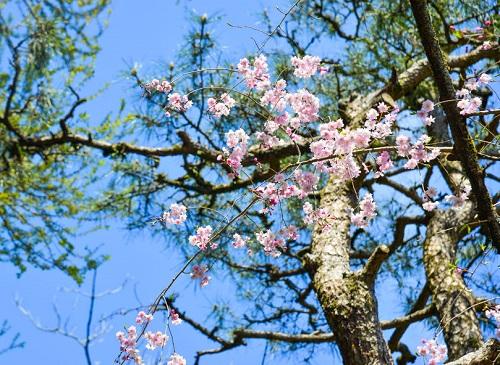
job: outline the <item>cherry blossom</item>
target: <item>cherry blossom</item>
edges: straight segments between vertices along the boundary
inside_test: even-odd
[[[167,361],[167,365],[186,365],[186,361],[185,358],[180,355],[176,353],[174,353],[170,358],[168,362]]]
[[[431,200],[437,195],[437,192],[435,188],[431,187],[424,191],[424,192],[422,208],[427,211],[431,212],[432,211],[438,206],[439,202],[435,202]]]
[[[271,230],[266,230],[268,231],[263,231],[256,233],[256,238],[259,243],[264,247],[265,254],[270,256],[277,257],[281,255],[280,249],[282,250],[286,250],[285,241],[282,239],[277,237]]]
[[[286,99],[287,93],[285,89],[287,85],[285,80],[278,80],[274,88],[266,91],[260,100],[261,104],[265,106],[270,105],[273,111],[282,112],[284,111],[287,105],[287,101]]]
[[[168,339],[168,336],[160,331],[154,332],[149,331],[145,332],[144,337],[148,342],[145,347],[150,350],[154,350],[158,347],[164,347]]]
[[[243,76],[246,82],[247,87],[251,89],[263,90],[267,89],[270,85],[270,77],[268,71],[267,59],[264,55],[260,55],[255,58],[253,64],[253,68],[250,64],[249,60],[245,58],[241,59],[238,65],[238,70],[239,74]]]
[[[145,89],[149,91],[150,92],[154,91],[163,93],[167,94],[172,90],[172,86],[168,81],[164,80],[160,82],[158,79],[154,79],[144,85]]]
[[[181,204],[174,203],[170,205],[170,210],[163,213],[161,219],[163,222],[173,224],[181,224],[186,221],[187,217],[186,212],[187,210],[185,206]]]
[[[293,74],[299,78],[309,78],[315,74],[318,70],[320,66],[321,60],[319,57],[306,55],[302,58],[296,57],[291,57],[291,62],[295,69]]]
[[[179,93],[173,93],[168,96],[169,106],[171,108],[179,112],[184,112],[191,108],[193,104],[192,101],[190,101],[186,95],[181,96]]]
[[[169,313],[170,315],[171,323],[174,325],[180,325],[182,322],[182,320],[179,315],[174,309],[170,309]]]
[[[377,215],[376,210],[376,205],[374,201],[371,193],[367,193],[359,203],[360,208],[359,212],[355,214],[351,214],[351,222],[358,227],[362,228],[366,228],[368,226],[368,222]]]
[[[208,108],[209,112],[213,114],[217,119],[224,115],[225,116],[229,115],[231,109],[235,104],[235,100],[227,93],[223,93],[220,98],[220,101],[218,101],[214,98],[210,98],[207,100]]]
[[[500,303],[492,308],[485,310],[485,314],[487,318],[492,318],[496,321],[496,326],[495,335],[500,338]]]
[[[224,156],[226,156],[226,163],[237,173],[241,166],[241,162],[247,153],[247,144],[250,137],[246,134],[244,130],[241,128],[235,131],[231,130],[225,134],[227,146],[230,148],[223,148]],[[221,154],[218,159],[222,160],[224,158]]]
[[[233,239],[232,246],[236,248],[242,248],[246,246],[247,242],[247,238],[235,233],[233,236]]]
[[[144,311],[140,311],[137,315],[135,320],[136,324],[141,324],[149,322],[153,320],[153,315],[151,314],[146,314]]]
[[[200,282],[200,287],[204,287],[207,286],[211,278],[206,274],[208,271],[208,267],[205,265],[194,265],[192,268],[192,273],[191,271],[190,275],[193,280],[199,280]]]
[[[326,220],[330,217],[326,209],[322,208],[316,209],[314,209],[313,205],[309,202],[305,202],[303,205],[303,211],[305,215],[304,220],[305,224],[311,224],[318,223],[323,226],[326,225]]]
[[[455,196],[456,195],[446,195],[445,198],[446,201],[451,203],[453,207],[457,208],[463,206],[464,204],[468,199],[471,189],[470,185],[468,185],[461,188],[459,193]]]
[[[127,330],[126,335],[124,332],[120,331],[116,333],[116,337],[120,343],[120,350],[124,353],[121,360],[127,361],[132,360],[139,365],[143,363],[142,358],[139,354],[139,350],[136,349],[137,343],[137,330],[135,326],[130,326]]]
[[[210,241],[213,230],[211,226],[206,226],[204,227],[198,227],[196,231],[196,234],[189,237],[188,239],[191,245],[197,246],[202,251],[206,250]],[[210,243],[210,248],[213,249],[217,248],[217,244],[213,242]]]
[[[297,169],[294,173],[294,178],[301,190],[299,197],[302,198],[306,197],[310,193],[316,189],[316,185],[318,181],[318,177],[311,172],[303,171]]]
[[[320,103],[318,98],[305,89],[300,89],[295,93],[291,93],[287,94],[287,101],[301,122],[312,122],[316,121],[320,117],[318,115]]]
[[[424,339],[420,342],[422,342],[422,346],[417,346],[417,352],[419,356],[425,357],[429,357],[428,365],[436,365],[441,362],[446,358],[447,352],[446,346],[442,345],[438,345],[435,340],[428,340]]]
[[[376,162],[378,166],[378,171],[375,175],[375,177],[379,177],[384,175],[384,172],[388,170],[393,167],[393,163],[391,159],[390,153],[388,151],[384,151],[377,157]]]

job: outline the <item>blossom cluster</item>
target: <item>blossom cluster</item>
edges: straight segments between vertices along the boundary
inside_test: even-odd
[[[208,247],[209,242],[211,249],[216,249],[218,245],[214,242],[210,242],[213,230],[211,226],[206,226],[204,227],[197,227],[196,234],[189,237],[189,241],[191,245],[197,246],[200,250],[205,251]]]
[[[460,99],[457,104],[458,108],[461,109],[460,114],[465,115],[472,114],[478,112],[482,104],[482,98],[475,96],[471,93],[477,90],[479,86],[484,85],[488,85],[492,81],[492,77],[486,73],[482,73],[478,78],[470,78],[465,82],[464,87],[456,92],[456,97]]]
[[[209,112],[213,114],[215,118],[219,118],[222,116],[228,116],[232,107],[235,105],[235,100],[227,93],[223,93],[220,98],[220,101],[214,98],[210,98],[207,100],[208,108]]]
[[[232,246],[236,248],[242,248],[246,246],[247,244],[247,238],[242,236],[237,233],[236,232],[233,236]]]
[[[149,342],[146,344],[146,348],[150,350],[154,350],[158,347],[164,347],[168,339],[168,336],[160,331],[155,332],[147,331],[144,335],[145,339]]]
[[[158,79],[154,79],[144,85],[145,89],[149,91],[150,92],[156,91],[157,92],[168,94],[172,90],[172,86],[168,81],[164,80],[160,82]]]
[[[193,104],[191,100],[189,100],[187,95],[181,95],[178,93],[173,93],[168,96],[168,104],[170,108],[176,111],[180,112],[184,112],[191,108]]]
[[[205,265],[194,265],[192,268],[192,273],[191,271],[190,275],[193,280],[199,280],[200,286],[200,287],[204,287],[207,286],[211,278],[207,275],[208,269],[209,268]]]
[[[294,75],[300,78],[308,78],[312,76],[317,72],[320,67],[321,59],[315,56],[306,55],[302,58],[296,57],[291,57],[291,63],[294,67]]]
[[[370,220],[372,219],[377,215],[376,210],[376,206],[375,202],[371,193],[367,193],[359,203],[360,209],[359,213],[351,213],[351,222],[356,226],[362,228],[366,228]]]
[[[235,131],[231,130],[225,134],[227,147],[223,147],[223,155],[218,155],[218,160],[222,161],[223,160],[232,168],[235,174],[237,174],[240,168],[243,159],[247,153],[247,145],[250,138],[242,128]]]
[[[174,309],[170,309],[169,313],[171,321],[173,325],[180,325],[182,322],[182,320],[179,315]]]
[[[327,228],[330,224],[329,219],[334,219],[330,215],[326,209],[322,208],[314,209],[313,205],[309,202],[305,202],[303,205],[304,219],[305,224],[319,224],[320,227]]]
[[[247,87],[251,89],[263,90],[268,88],[270,84],[270,76],[268,72],[267,58],[263,55],[260,55],[254,59],[253,63],[253,67],[248,59],[246,58],[241,59],[237,67],[239,74],[243,76],[246,82]]]
[[[265,254],[273,257],[277,257],[281,255],[281,251],[286,249],[285,241],[282,237],[277,237],[271,230],[267,230],[256,233],[256,239],[263,247]]]
[[[422,120],[426,126],[430,126],[431,125],[435,122],[435,118],[431,115],[430,114],[434,109],[434,103],[430,100],[425,100],[422,104],[422,105],[421,109],[417,112],[417,116],[422,119]]]
[[[471,190],[471,186],[468,184],[462,187],[457,195],[446,195],[445,198],[446,201],[452,204],[452,206],[458,208],[463,206],[465,202],[466,201],[467,201]]]
[[[427,211],[431,212],[432,211],[438,206],[439,202],[432,200],[436,197],[437,193],[436,189],[433,187],[431,187],[424,191],[424,192],[422,208]]]
[[[184,205],[175,203],[174,203],[170,205],[170,210],[168,211],[163,212],[161,219],[162,222],[167,223],[179,225],[186,221],[187,217],[187,209]]]
[[[167,361],[167,365],[186,365],[186,359],[180,355],[176,353],[175,353],[173,354],[172,354],[168,362]]]
[[[447,355],[447,350],[446,346],[442,345],[438,345],[435,340],[428,340],[424,339],[420,342],[422,342],[422,346],[417,346],[417,352],[419,356],[426,357],[428,358],[428,365],[436,365],[441,362],[443,362]]]
[[[146,314],[144,311],[140,311],[137,315],[135,320],[136,324],[141,324],[149,322],[153,320],[153,315],[151,314]]]
[[[408,136],[403,135],[399,135],[396,139],[397,152],[399,156],[408,158],[408,160],[404,166],[407,169],[413,169],[417,167],[419,163],[424,162],[429,162],[438,157],[440,153],[439,148],[427,148],[426,146],[431,140],[429,136],[424,134],[412,145]]]
[[[120,331],[116,333],[116,337],[120,343],[120,350],[123,354],[122,359],[125,361],[132,360],[139,365],[143,363],[142,358],[139,354],[139,350],[136,349],[137,343],[137,330],[135,326],[130,326],[127,330],[126,335],[124,332]]]

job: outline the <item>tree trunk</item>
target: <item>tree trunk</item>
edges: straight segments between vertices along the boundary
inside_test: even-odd
[[[392,364],[392,359],[387,345],[383,337],[378,317],[378,308],[372,285],[366,283],[360,273],[351,271],[349,263],[350,237],[349,233],[350,221],[350,210],[355,204],[354,195],[348,184],[337,182],[330,180],[321,193],[320,206],[325,209],[336,218],[333,222],[334,227],[329,230],[323,230],[318,227],[314,230],[310,254],[305,256],[306,266],[311,277],[315,291],[340,350],[344,365]]]

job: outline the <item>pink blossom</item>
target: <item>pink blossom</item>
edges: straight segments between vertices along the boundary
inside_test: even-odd
[[[397,151],[399,156],[404,157],[408,156],[411,148],[410,139],[408,136],[400,135],[396,138]]]
[[[241,166],[241,162],[247,153],[247,145],[249,137],[242,128],[235,131],[231,130],[225,134],[226,138],[226,143],[230,150],[223,149],[224,154],[227,158],[226,159],[226,163],[237,173]]]
[[[270,85],[270,77],[268,71],[267,59],[264,55],[260,55],[255,58],[253,64],[253,69],[250,65],[250,62],[245,58],[241,59],[238,65],[238,71],[245,79],[247,87],[251,89],[255,88],[258,90],[263,90],[267,89]]]
[[[491,42],[492,41],[487,41],[483,42],[483,43],[480,48],[482,49],[480,50],[488,50],[493,48],[493,46]]]
[[[187,217],[186,213],[187,209],[184,205],[174,203],[170,205],[170,211],[165,211],[162,215],[161,221],[172,224],[181,224],[186,221]]]
[[[424,125],[428,126],[432,125],[435,121],[435,118],[432,116],[427,116],[424,120]]]
[[[121,331],[116,333],[116,337],[120,343],[120,351],[123,353],[122,360],[127,361],[132,360],[139,365],[143,363],[140,355],[139,354],[139,350],[136,349],[137,343],[137,330],[135,326],[130,326],[127,330],[127,335]]]
[[[213,114],[217,119],[224,115],[225,116],[229,115],[231,108],[235,105],[235,101],[229,94],[225,93],[220,96],[220,101],[218,101],[214,98],[210,98],[207,100],[208,108],[209,112]]]
[[[301,89],[294,93],[287,94],[287,100],[293,110],[301,122],[313,122],[318,119],[319,105],[320,107],[319,99],[308,91],[304,89]]]
[[[246,246],[247,242],[247,238],[235,233],[233,236],[233,239],[232,246],[236,248],[242,248]]]
[[[472,114],[478,112],[482,102],[481,98],[477,97],[472,97],[474,98],[465,98],[458,101],[457,106],[461,109],[460,114],[465,115]]]
[[[470,185],[469,185],[462,187],[457,195],[458,196],[452,195],[446,195],[445,198],[446,201],[451,203],[453,207],[460,207],[464,205],[465,201],[467,201],[468,200],[471,189]]]
[[[176,353],[174,353],[170,358],[168,362],[167,361],[167,365],[186,365],[186,361],[185,358],[180,355]]]
[[[388,151],[384,151],[377,157],[376,162],[379,167],[377,174],[376,172],[376,177],[383,176],[384,172],[388,170],[393,167],[393,163],[391,159],[390,153]]]
[[[344,125],[342,119],[337,119],[336,121],[332,121],[328,123],[321,124],[320,127],[320,134],[323,139],[328,140],[332,140],[337,137],[339,136],[339,134],[338,129],[343,127]]]
[[[154,91],[163,93],[167,94],[172,90],[172,86],[168,81],[164,80],[160,82],[158,79],[154,79],[150,82],[149,82],[144,85],[145,89],[149,91],[150,92]]]
[[[192,268],[192,273],[191,271],[190,275],[193,280],[199,280],[200,282],[200,287],[204,287],[208,285],[209,281],[211,278],[206,274],[208,271],[208,267],[205,265],[194,265]]]
[[[330,217],[329,216],[328,212],[323,208],[318,209],[314,209],[311,203],[307,202],[303,204],[303,211],[305,215],[304,220],[305,224],[312,224],[317,223],[323,221]]]
[[[371,108],[367,113],[367,120],[370,121],[374,121],[378,118],[379,114],[379,112],[375,109]]]
[[[153,315],[151,314],[147,314],[143,311],[140,311],[137,315],[135,321],[137,324],[141,324],[146,323],[152,321],[153,317]]]
[[[318,179],[316,175],[310,172],[303,172],[297,168],[294,173],[294,178],[301,190],[300,198],[303,198],[316,189],[316,185],[318,181]]]
[[[321,60],[319,57],[306,55],[302,58],[296,57],[292,57],[291,60],[292,65],[295,67],[294,74],[296,76],[299,78],[308,78],[314,75],[318,70],[320,66]]]
[[[368,222],[372,219],[377,215],[376,210],[376,205],[372,195],[373,194],[367,193],[360,202],[359,207],[360,205],[360,211],[355,214],[351,214],[351,222],[355,225],[361,228],[365,228],[368,226]]]
[[[479,76],[478,81],[480,83],[485,85],[489,84],[492,80],[492,77],[489,75],[485,73],[483,73]]]
[[[439,202],[435,202],[429,201],[424,203],[423,202],[422,207],[423,209],[430,212],[432,211],[438,206]]]
[[[278,112],[282,112],[285,110],[287,103],[286,97],[287,93],[285,89],[286,87],[286,80],[279,80],[276,84],[274,88],[266,91],[260,100],[261,104],[265,106],[270,105],[272,108],[272,110],[276,110]]]
[[[434,103],[430,100],[425,100],[422,104],[421,110],[427,113],[428,113],[434,110]]]
[[[180,325],[182,322],[182,320],[179,315],[174,309],[170,309],[169,314],[170,314],[170,318],[173,325]]]
[[[290,225],[283,228],[279,231],[280,235],[281,235],[286,239],[293,240],[297,240],[299,236],[297,227],[293,225]]]
[[[333,153],[333,144],[327,141],[323,140],[319,140],[319,141],[312,142],[309,147],[315,159],[319,159],[331,156]]]
[[[265,254],[270,256],[277,257],[281,255],[281,250],[285,250],[286,248],[284,240],[276,237],[277,236],[270,231],[272,230],[266,230],[268,231],[263,231],[256,233],[256,238],[259,243],[264,247]]]
[[[380,114],[384,114],[388,112],[389,108],[384,102],[379,102],[377,106],[377,109]]]
[[[362,128],[359,128],[351,132],[351,137],[355,147],[358,148],[365,148],[369,146],[370,138],[370,131],[366,129]]]
[[[207,249],[208,244],[210,241],[212,233],[213,230],[211,226],[207,226],[203,227],[198,227],[196,231],[196,234],[189,237],[189,241],[191,245],[197,246],[199,249],[203,251]],[[211,244],[211,248],[214,249],[218,246],[216,244],[212,242]]]
[[[471,91],[477,90],[478,84],[476,79],[475,78],[471,78],[467,80],[466,81],[464,85],[465,87],[466,88]]]
[[[417,352],[419,356],[425,357],[429,357],[428,365],[432,364],[436,365],[441,362],[446,358],[447,352],[446,346],[442,345],[438,345],[435,340],[428,340],[422,339],[422,346],[417,346]]]
[[[181,96],[179,93],[173,93],[168,96],[169,106],[171,108],[179,112],[184,112],[191,108],[192,106],[192,101],[190,101],[186,95]]]
[[[168,336],[160,331],[154,332],[149,331],[144,334],[144,338],[149,342],[146,344],[146,348],[150,350],[154,350],[158,347],[164,347],[168,338]]]

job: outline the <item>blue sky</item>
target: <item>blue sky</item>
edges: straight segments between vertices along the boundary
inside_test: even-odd
[[[113,109],[121,97],[129,98],[132,94],[121,74],[131,64],[140,63],[147,71],[173,59],[189,27],[188,10],[194,9],[200,14],[206,13],[223,15],[224,19],[216,29],[216,39],[237,58],[254,50],[253,31],[228,27],[225,22],[244,25],[256,25],[257,13],[266,4],[272,10],[276,4],[285,8],[289,1],[248,1],[238,0],[200,1],[146,0],[137,1],[115,0],[112,5],[112,12],[108,27],[101,40],[103,50],[97,60],[95,77],[89,85],[90,92],[99,89],[105,83],[111,84],[102,96],[91,103],[88,110],[97,120]],[[70,317],[70,327],[77,334],[83,335],[88,303],[88,299],[73,292],[63,292],[59,288],[78,289],[72,280],[58,272],[43,272],[32,269],[18,279],[14,268],[2,263],[0,285],[1,298],[0,303],[1,319],[8,318],[14,330],[20,332],[22,339],[26,341],[25,349],[12,351],[0,357],[0,364],[25,364],[32,363],[58,365],[69,364],[84,364],[83,350],[74,341],[58,335],[39,331],[32,324],[15,306],[15,297],[19,298],[25,308],[29,309],[35,318],[48,327],[53,327],[56,321],[52,303],[57,305],[63,318]],[[131,233],[121,229],[122,222],[112,222],[113,228],[78,238],[76,244],[93,246],[103,244],[103,252],[111,254],[112,259],[99,270],[97,280],[98,292],[118,287],[127,278],[129,283],[119,293],[98,299],[95,319],[121,308],[138,306],[135,292],[145,303],[156,295],[182,264],[182,260],[160,242],[152,239],[147,232]],[[194,289],[189,280],[180,280],[174,290],[183,293],[180,303],[200,320],[209,311],[212,298],[217,297],[223,298],[227,289],[221,277],[216,279],[220,281],[200,291]],[[90,348],[95,364],[110,364],[116,355],[118,347],[113,334],[134,317],[117,316],[108,323],[113,328]],[[263,342],[250,341],[248,346],[224,354],[205,358],[202,364],[260,364],[264,349]],[[173,328],[177,350],[191,362],[194,351],[201,348],[211,348],[216,346],[190,330],[187,324]],[[390,304],[395,298],[396,284],[386,283],[383,290],[388,293],[380,298],[380,307],[391,308],[380,313],[383,320],[402,314],[398,307]],[[413,325],[405,342],[414,349],[418,340],[426,334],[422,325]],[[341,363],[337,357],[326,349],[316,356],[316,363]],[[87,280],[80,290],[88,292],[91,281]],[[289,364],[295,362],[286,359],[273,364]],[[0,350],[7,342],[0,338]],[[266,363],[271,363],[272,355],[268,355]]]

